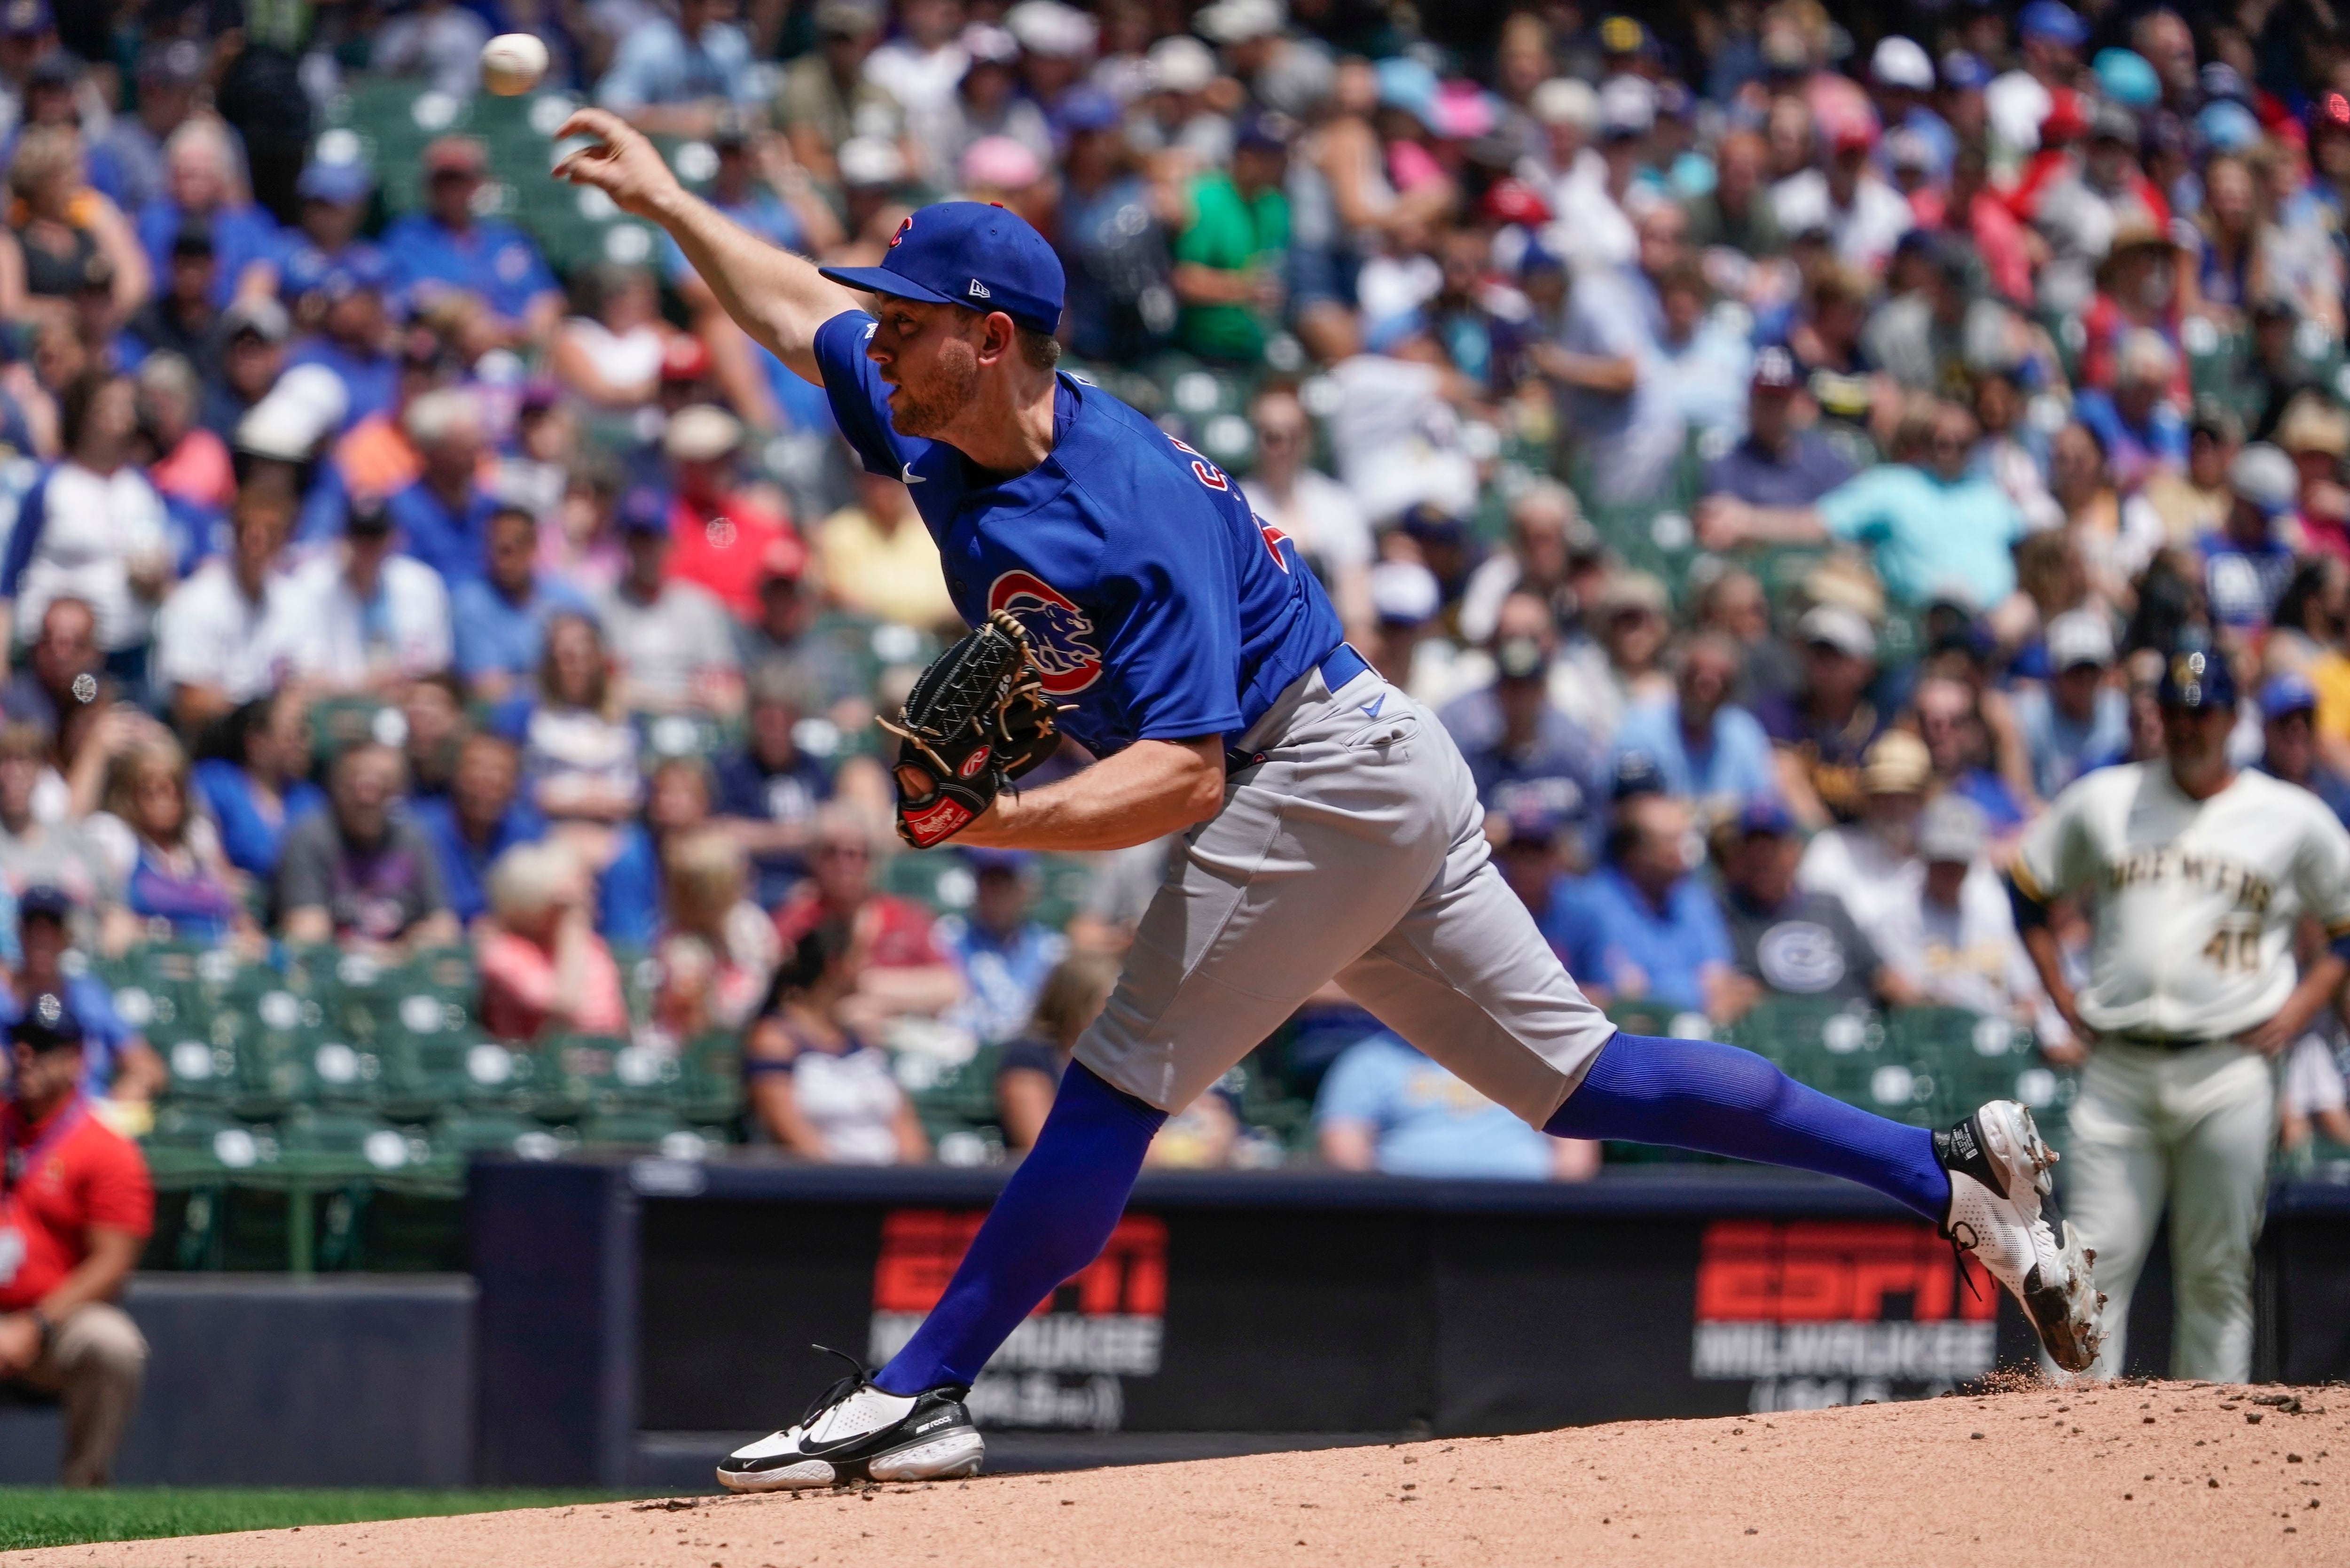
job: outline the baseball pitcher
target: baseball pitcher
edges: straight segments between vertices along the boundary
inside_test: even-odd
[[[972,1473],[984,1451],[963,1399],[988,1358],[1040,1300],[1097,1254],[1118,1218],[1152,1136],[1334,976],[1380,1019],[1492,1099],[1557,1137],[1657,1141],[1828,1172],[1877,1187],[1933,1221],[2017,1294],[2059,1363],[2085,1367],[2095,1350],[2088,1261],[2044,1207],[2051,1156],[2022,1106],[1996,1101],[1942,1135],[1891,1124],[1797,1086],[1759,1057],[1718,1044],[1621,1035],[1571,981],[1490,860],[1473,779],[1440,722],[1347,647],[1329,601],[1286,537],[1256,519],[1232,477],[1094,385],[1055,370],[1064,273],[1042,235],[1000,206],[947,202],[911,213],[874,267],[819,269],[752,236],[681,189],[647,140],[608,113],[583,109],[563,131],[598,139],[556,170],[666,227],[738,323],[827,394],[841,430],[870,472],[903,478],[939,547],[949,590],[974,633],[946,653],[897,722],[899,832],[909,839],[1066,852],[1119,849],[1180,832],[1183,838],[1104,1013],[1081,1039],[1042,1132],[983,1224],[937,1307],[886,1367],[851,1369],[789,1427],[737,1451],[718,1469],[723,1486],[749,1491]],[[1039,753],[1045,700],[1052,722],[1101,760],[1075,776],[1023,793],[1005,787]]]
[[[2067,788],[2026,835],[2011,875],[2022,938],[2054,1003],[2087,1048],[2067,1165],[2067,1206],[2107,1293],[2096,1376],[2120,1372],[2130,1298],[2166,1204],[2170,1210],[2177,1312],[2172,1372],[2181,1377],[2242,1383],[2251,1376],[2253,1245],[2262,1211],[2275,1119],[2274,1058],[2314,1022],[2350,971],[2350,834],[2314,794],[2262,773],[2234,771],[2225,751],[2238,701],[2225,658],[2192,650],[2173,656],[2159,687],[2166,757],[2094,772]],[[2075,993],[2062,971],[2045,904],[2062,895],[2089,899],[2095,936],[2088,983]],[[2304,913],[2322,921],[2333,944],[2297,979],[2293,937]]]

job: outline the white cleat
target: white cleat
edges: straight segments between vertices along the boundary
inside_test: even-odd
[[[833,1351],[856,1367],[815,1399],[799,1423],[736,1450],[716,1469],[716,1480],[731,1491],[755,1492],[836,1486],[859,1480],[885,1482],[963,1477],[978,1474],[986,1449],[962,1402],[966,1389],[945,1386],[911,1396],[890,1395],[872,1384],[860,1363]]]
[[[1950,1182],[1952,1199],[1941,1232],[1959,1248],[1970,1252],[2018,1300],[2050,1357],[2066,1372],[2084,1373],[2095,1361],[2103,1338],[2098,1314],[2106,1300],[2093,1283],[2094,1251],[2084,1251],[2072,1225],[2054,1214],[2049,1170],[2059,1157],[2041,1139],[2028,1108],[2012,1100],[1989,1101],[1971,1116],[1933,1137],[1936,1154]]]

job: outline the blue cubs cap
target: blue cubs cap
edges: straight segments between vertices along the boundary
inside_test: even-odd
[[[2190,710],[2233,709],[2239,701],[2234,677],[2226,659],[2219,653],[2199,649],[2185,649],[2172,655],[2166,664],[2157,694],[2161,708]]]
[[[920,208],[902,221],[879,267],[822,267],[823,276],[857,290],[937,304],[952,304],[981,312],[1002,310],[1020,326],[1049,334],[1057,328],[1063,306],[1065,275],[1059,260],[1041,234],[1021,218],[997,204],[950,201]]]
[[[36,1053],[81,1044],[83,1038],[82,1026],[70,1008],[54,992],[43,992],[31,998],[21,1013],[7,1025],[7,1037],[14,1043],[26,1044]]]
[[[1791,814],[1774,798],[1764,796],[1750,799],[1735,818],[1736,828],[1742,836],[1761,836],[1781,837],[1794,836],[1797,826]]]
[[[373,245],[357,244],[350,247],[325,272],[318,285],[331,298],[339,299],[359,290],[384,291],[390,283],[390,272],[388,259]]]
[[[665,534],[670,532],[670,497],[655,486],[640,484],[632,487],[622,495],[617,509],[617,520],[622,533]]]
[[[47,919],[62,923],[69,919],[76,908],[71,897],[56,885],[41,884],[28,888],[19,898],[18,905],[20,921],[36,919]]]
[[[2318,704],[2317,695],[2312,684],[2302,675],[2289,670],[2272,676],[2261,686],[2259,702],[2263,717],[2272,720],[2292,713],[2314,711]]]
[[[2057,0],[2033,0],[2018,15],[2019,32],[2025,39],[2038,38],[2077,47],[2087,38],[2087,27],[2074,11]]]
[[[348,205],[367,199],[374,184],[368,168],[355,162],[312,162],[302,171],[296,188],[300,198]]]

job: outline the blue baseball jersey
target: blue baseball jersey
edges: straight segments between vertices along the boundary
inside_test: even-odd
[[[1235,480],[1101,389],[1063,373],[1057,379],[1054,452],[1035,469],[998,484],[973,469],[956,449],[892,430],[885,384],[865,351],[876,321],[853,310],[828,320],[816,335],[816,353],[837,422],[870,472],[902,478],[939,548],[948,587],[960,615],[974,625],[996,608],[1012,612],[1028,631],[1047,692],[1073,709],[1062,714],[1063,730],[1099,757],[1142,739],[1173,741],[1216,735],[1236,739],[1260,719],[1284,688],[1325,659],[1344,639],[1331,604],[1284,535],[1254,517]]]

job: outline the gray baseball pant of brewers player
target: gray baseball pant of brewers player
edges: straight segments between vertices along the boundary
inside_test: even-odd
[[[1382,1023],[1498,1104],[1540,1128],[1576,1086],[1616,1028],[1575,984],[1491,859],[1476,789],[1464,759],[1433,714],[1366,670],[1332,694],[1318,670],[1300,678],[1238,742],[1221,811],[1188,832],[1140,925],[1124,971],[1103,1013],[1076,1044],[1075,1056],[1112,1085],[1170,1113],[1187,1106],[1333,977]]]

